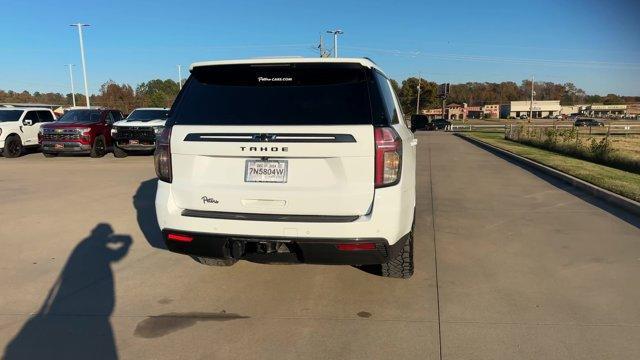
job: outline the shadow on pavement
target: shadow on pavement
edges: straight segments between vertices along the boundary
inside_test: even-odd
[[[136,210],[137,221],[140,228],[147,241],[153,248],[166,249],[158,223],[155,208],[155,199],[157,187],[157,178],[153,178],[142,182],[133,197],[133,203]]]
[[[114,279],[111,264],[120,260],[127,255],[132,242],[131,236],[114,234],[112,226],[102,223],[96,226],[88,237],[84,239],[75,247],[57,280],[51,288],[46,299],[37,314],[30,318],[20,331],[6,347],[3,359],[114,359],[118,357],[110,320],[115,304]]]
[[[640,229],[640,218],[599,198],[589,194],[559,179],[544,173],[538,170],[523,164],[505,155],[490,148],[483,147],[471,142],[470,143],[495,155],[500,158],[525,170],[531,173],[552,185],[569,193],[609,213],[634,226]]]

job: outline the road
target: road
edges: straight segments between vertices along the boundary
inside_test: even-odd
[[[640,220],[614,210],[592,198],[530,172],[448,133],[419,133],[417,233],[415,238],[416,274],[409,280],[380,278],[350,266],[264,265],[241,262],[230,268],[207,267],[163,249],[158,241],[153,204],[155,185],[151,157],[89,159],[70,157],[47,159],[36,153],[17,159],[0,159],[0,290],[0,351],[6,358],[29,358],[278,359],[570,359],[632,359],[640,356]]]

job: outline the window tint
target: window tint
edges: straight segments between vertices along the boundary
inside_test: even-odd
[[[57,121],[63,123],[95,123],[101,120],[101,110],[90,110],[84,109],[82,110],[71,110],[66,113]]]
[[[35,111],[28,111],[23,119],[23,121],[26,120],[31,120],[33,124],[35,124],[39,122],[38,117]]]
[[[109,111],[111,112],[107,112],[106,121],[109,124],[115,123],[114,122],[113,112]]]
[[[122,120],[122,113],[121,115],[120,111],[112,111],[110,112],[113,118],[113,122]]]
[[[37,111],[40,122],[49,122],[54,121],[54,118],[51,112],[45,111]]]
[[[23,112],[23,110],[0,110],[0,122],[3,122],[18,121]]]
[[[385,113],[385,115],[389,121],[393,124],[397,124],[399,121],[395,107],[394,96],[388,79],[378,72],[374,71],[379,90],[382,95],[382,99]]]
[[[175,104],[171,114],[172,124],[209,125],[318,125],[341,124],[373,124],[372,118],[368,76],[366,69],[358,64],[327,64],[316,63],[306,64],[231,65],[200,67],[194,69],[190,78]]]
[[[168,116],[168,110],[153,110],[139,109],[134,111],[125,119],[128,121],[141,121],[145,122],[153,120],[166,120]]]

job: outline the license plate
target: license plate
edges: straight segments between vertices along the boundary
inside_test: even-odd
[[[267,161],[263,160],[246,160],[245,173],[245,182],[281,183],[287,183],[288,167],[288,160],[271,160]]]
[[[54,144],[54,148],[56,149],[60,149],[64,148],[64,144]]]
[[[129,144],[132,145],[137,145],[139,144],[139,140],[129,140]]]

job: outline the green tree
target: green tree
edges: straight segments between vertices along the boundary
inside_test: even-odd
[[[437,93],[437,84],[421,78],[420,81],[415,77],[410,77],[402,82],[402,85],[398,92],[399,101],[403,111],[406,114],[414,114],[416,110],[416,106],[418,95],[418,82],[420,82],[420,108],[421,110],[433,107],[438,104]]]
[[[170,79],[163,80],[159,79],[155,79],[148,82],[139,84],[136,89],[136,96],[140,105],[140,106],[157,107],[170,107],[172,104],[179,91],[179,86],[177,82]]]

